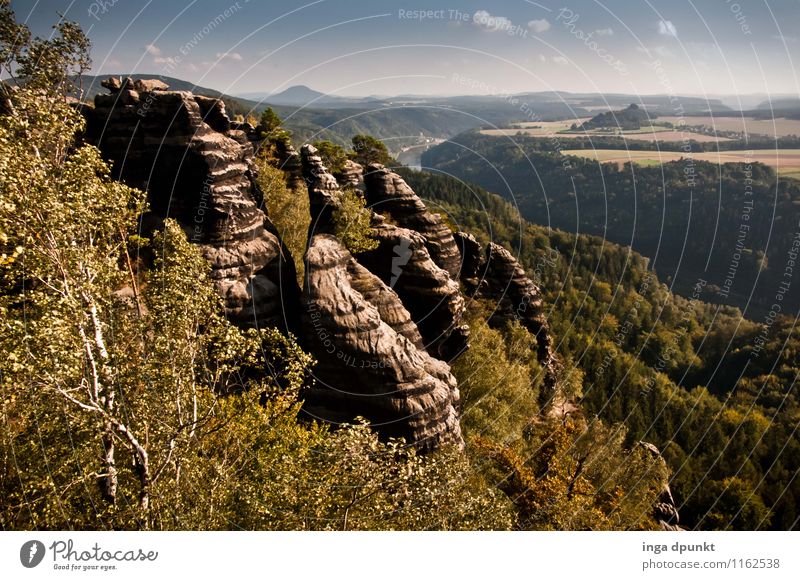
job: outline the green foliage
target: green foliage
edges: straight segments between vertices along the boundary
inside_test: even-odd
[[[597,420],[586,426],[581,420],[568,420],[540,422],[530,429],[524,441],[513,447],[502,446],[482,438],[474,441],[475,453],[486,459],[489,476],[512,500],[519,514],[519,528],[533,530],[587,530],[652,529],[658,527],[649,514],[667,475],[662,463],[639,448],[627,451],[622,445],[624,435],[621,430],[608,430]]]
[[[351,158],[365,168],[371,163],[379,163],[385,165],[396,165],[396,162],[391,158],[385,145],[379,140],[369,135],[360,134],[352,137],[352,147]]]
[[[258,124],[256,128],[260,135],[265,138],[272,134],[277,129],[281,126],[282,121],[272,108],[269,107],[261,113]]]
[[[263,201],[270,219],[275,226],[281,239],[284,243],[294,260],[297,271],[298,280],[302,285],[304,270],[304,263],[303,259],[308,241],[308,232],[311,220],[308,194],[302,191],[293,191],[287,186],[285,173],[274,166],[272,161],[264,150],[257,158],[258,170],[257,182],[263,194]]]
[[[535,356],[535,339],[523,328],[516,323],[504,333],[490,328],[484,318],[473,310],[467,321],[471,330],[470,348],[453,362],[453,373],[458,378],[462,412],[461,424],[466,437],[479,436],[503,443],[511,443],[521,438],[525,427],[538,413],[537,395],[542,379],[542,373]]]
[[[671,485],[685,527],[743,529],[791,529],[797,526],[800,482],[791,475],[800,469],[800,437],[795,427],[800,419],[800,401],[794,388],[797,371],[797,354],[800,349],[794,318],[779,316],[769,328],[742,317],[741,311],[677,296],[658,280],[643,256],[597,237],[577,236],[525,222],[513,207],[476,186],[434,174],[406,171],[402,175],[413,189],[448,212],[459,225],[485,241],[491,239],[515,250],[524,266],[543,289],[552,332],[559,342],[558,351],[568,368],[570,358],[584,376],[582,387],[581,407],[588,413],[597,413],[606,424],[624,424],[628,446],[643,439],[658,445],[672,470]],[[748,508],[728,510],[727,506],[750,496]]]
[[[323,162],[326,167],[331,174],[338,178],[343,173],[347,159],[347,153],[344,148],[330,141],[324,140],[313,142],[314,147],[316,147]]]
[[[371,210],[367,208],[365,199],[356,191],[346,187],[341,193],[338,204],[334,210],[332,216],[336,235],[349,251],[355,254],[375,249],[378,245],[378,241],[371,236]]]
[[[537,361],[535,337],[517,323],[510,324],[501,330],[491,329],[485,321],[493,305],[473,301],[467,319],[472,332],[470,349],[454,361],[453,371],[459,382],[462,406],[462,423],[470,457],[483,475],[505,493],[515,507],[517,518],[516,527],[523,529],[654,529],[656,525],[650,514],[667,476],[664,466],[638,447],[626,447],[624,428],[608,429],[598,419],[588,423],[579,417],[560,418],[542,413],[537,403],[543,372]],[[582,373],[574,368],[570,377],[562,377],[562,387],[574,391],[580,389]]]

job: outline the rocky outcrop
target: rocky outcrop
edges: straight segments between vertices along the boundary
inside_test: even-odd
[[[461,256],[461,261],[460,280],[464,285],[465,291],[468,296],[475,296],[481,289],[485,289],[486,284],[484,279],[485,259],[482,248],[480,244],[473,235],[463,232],[455,232],[454,239]]]
[[[548,324],[544,315],[541,291],[527,276],[524,270],[510,252],[498,244],[490,243],[486,246],[485,259],[485,274],[483,278],[485,285],[481,289],[481,294],[493,300],[495,308],[490,322],[502,322],[515,319],[537,338],[537,353],[539,361],[546,363],[552,358],[551,343]]]
[[[557,404],[568,408],[568,402],[561,400],[558,396],[556,385],[558,379],[559,363],[553,351],[549,326],[544,313],[541,291],[526,274],[522,267],[510,252],[498,244],[489,243],[483,251],[480,244],[471,234],[458,233],[455,237],[462,261],[461,280],[468,295],[477,298],[487,299],[493,303],[494,308],[488,322],[496,327],[514,319],[536,337],[537,349],[537,359],[545,370],[543,399],[551,406]]]
[[[339,180],[341,187],[349,187],[364,192],[365,190],[363,166],[349,159],[345,161],[343,172]]]
[[[253,150],[246,139],[236,139],[222,101],[179,91],[169,91],[162,82],[112,78],[103,83],[112,93],[96,95],[94,109],[87,112],[87,138],[98,146],[104,157],[112,162],[113,177],[147,192],[151,212],[143,218],[144,227],[156,228],[162,219],[169,217],[177,220],[212,265],[211,276],[217,290],[224,298],[227,315],[235,323],[243,327],[275,326],[291,329],[299,316],[298,289],[294,264],[270,221],[257,203],[262,198],[255,182],[256,170],[252,161]]]
[[[465,311],[465,301],[458,284],[449,274],[434,263],[428,251],[425,238],[419,233],[387,223],[380,215],[376,215],[373,225],[374,236],[379,242],[377,249],[359,254],[356,259],[396,292],[408,309],[424,341],[425,347],[430,354],[445,361],[450,361],[468,348],[469,328],[460,323]]]
[[[664,481],[660,492],[653,509],[653,517],[663,530],[670,531],[681,531],[684,529],[678,524],[680,523],[678,509],[673,497],[668,481]],[[666,468],[666,462],[656,446],[648,442],[641,441],[637,443]]]
[[[340,204],[341,191],[338,183],[333,175],[329,173],[322,160],[317,149],[313,145],[307,144],[301,148],[302,170],[303,177],[307,185],[310,204],[311,221],[310,228],[310,235],[321,233],[333,233],[334,229],[332,217],[334,209]]]
[[[359,416],[366,417],[384,437],[404,437],[407,442],[423,450],[432,449],[446,443],[463,446],[458,419],[459,396],[456,382],[447,364],[430,356],[421,346],[421,338],[407,311],[395,292],[356,261],[334,235],[318,234],[312,237],[306,256],[306,274],[302,310],[306,344],[318,361],[315,372],[316,383],[305,395],[304,412],[312,417],[333,423],[351,422]]]
[[[438,266],[448,272],[454,280],[458,280],[461,263],[460,255],[452,233],[439,214],[430,212],[422,201],[400,176],[379,164],[370,164],[364,176],[367,202],[373,210],[389,217],[401,227],[416,231],[423,235],[431,257]]]
[[[431,258],[428,241],[421,233],[388,223],[380,213],[374,213],[372,221],[373,234],[379,243],[376,249],[358,254],[355,259],[395,291],[411,314],[414,322],[419,328],[425,347],[432,356],[449,361],[467,348],[468,328],[460,323],[466,307],[457,282]],[[333,233],[332,212],[337,207],[341,194],[340,184],[326,168],[316,148],[305,144],[301,150],[304,177],[308,186],[311,210],[311,234]],[[343,186],[356,188],[361,179],[360,164],[350,163],[350,180]]]

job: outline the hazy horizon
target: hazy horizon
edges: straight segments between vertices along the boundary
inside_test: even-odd
[[[57,12],[80,23],[92,41],[93,75],[127,72],[173,76],[231,94],[259,92],[273,93],[301,84],[328,94],[355,96],[416,94],[434,96],[507,94],[546,91],[589,93],[666,94],[705,96],[800,95],[800,82],[793,63],[800,54],[797,37],[783,32],[781,23],[791,22],[792,7],[786,2],[741,5],[723,0],[712,5],[658,0],[635,5],[618,0],[606,2],[579,0],[567,4],[524,0],[492,2],[467,1],[425,8],[381,0],[361,6],[317,0],[285,8],[243,0],[195,0],[182,6],[145,0],[41,0],[32,5],[12,0],[14,11],[39,35],[47,35]]]

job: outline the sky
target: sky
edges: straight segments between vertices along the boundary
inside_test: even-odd
[[[800,95],[800,0],[543,0],[409,1],[287,0],[11,0],[19,21],[26,21],[36,35],[47,36],[60,15],[80,23],[92,41],[93,73],[151,73],[176,77],[231,94],[255,92],[273,93],[301,83],[323,92],[345,96],[424,94],[428,95],[497,94],[555,90],[586,93],[673,94],[705,95],[734,94]]]

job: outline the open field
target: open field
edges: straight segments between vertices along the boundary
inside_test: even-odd
[[[554,135],[563,131],[568,131],[573,123],[579,124],[590,119],[586,118],[543,122],[527,122],[515,124],[513,127],[505,129],[490,129],[481,131],[482,134],[496,136],[512,136],[520,132],[530,136],[549,137]],[[578,135],[565,135],[571,137]]]
[[[657,127],[658,131],[649,131],[629,132],[624,134],[625,139],[630,140],[648,140],[650,141],[657,140],[661,142],[682,142],[686,140],[693,140],[699,142],[709,142],[730,141],[727,138],[685,131],[668,130],[663,127]]]
[[[756,134],[777,137],[792,135],[800,135],[800,120],[780,118],[774,120],[757,120],[751,117],[720,117],[700,116],[673,117],[669,116],[658,117],[655,122],[670,122],[677,125],[683,121],[690,126],[704,125],[715,128],[719,131],[731,131],[744,132],[745,130],[751,134]]]
[[[597,136],[608,137],[618,136],[633,140],[657,140],[663,142],[683,141],[687,138],[701,142],[708,142],[723,141],[728,139],[711,135],[672,130],[667,127],[658,126],[646,127],[636,130],[630,130],[617,133],[606,130],[598,129],[570,132],[571,124],[585,122],[587,119],[545,122],[521,123],[506,129],[493,129],[481,130],[482,134],[493,136],[514,136],[521,132],[526,136],[568,139]]]
[[[638,164],[650,166],[677,160],[687,157],[691,157],[697,160],[710,161],[716,163],[741,162],[760,162],[775,168],[781,176],[800,178],[800,149],[794,149],[774,150],[768,149],[748,151],[731,151],[692,153],[601,149],[594,150],[587,149],[585,150],[565,150],[561,152],[565,155],[572,155],[594,159],[602,163],[613,163],[622,164],[632,161]]]

